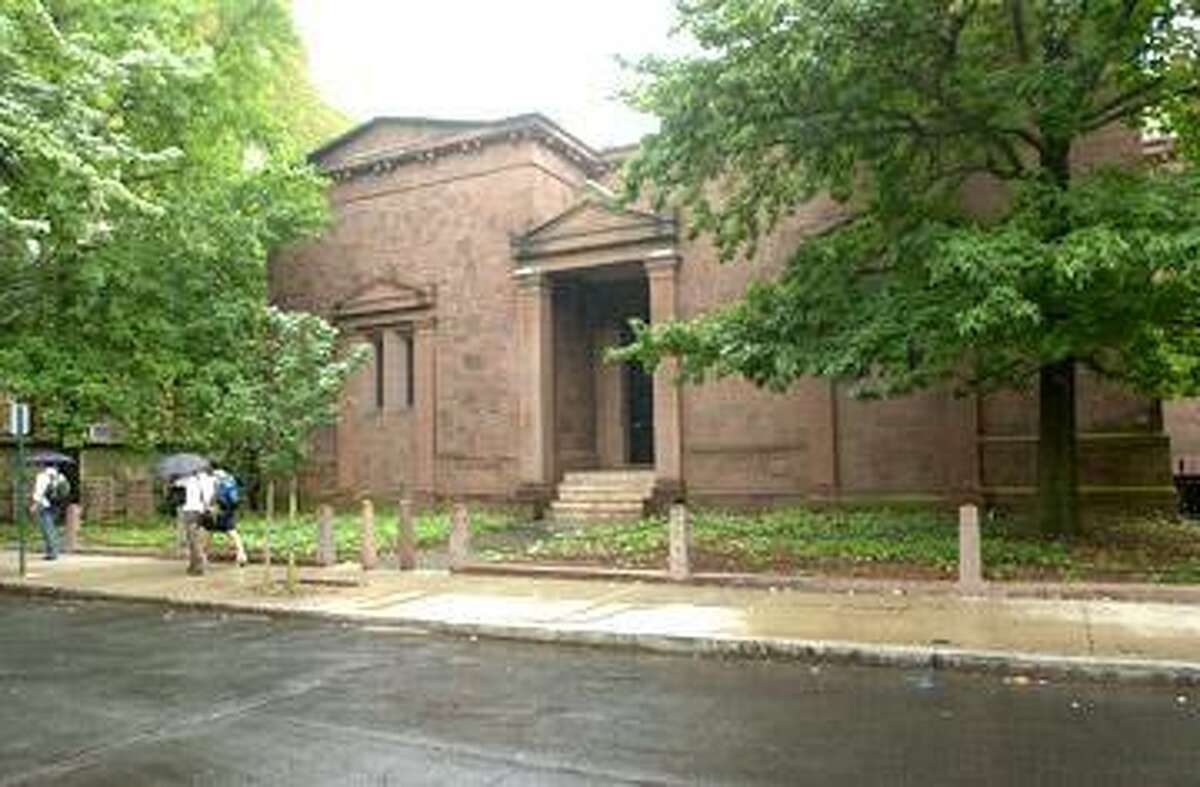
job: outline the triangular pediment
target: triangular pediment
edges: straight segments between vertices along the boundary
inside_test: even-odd
[[[433,303],[432,292],[389,278],[372,280],[353,292],[336,306],[336,315],[340,318],[356,318],[387,315],[395,313],[429,308]]]
[[[597,189],[590,192],[565,211],[514,239],[515,255],[520,258],[596,247],[668,240],[673,242],[676,237],[676,223],[672,216],[625,208],[618,205],[615,199]]]
[[[309,154],[312,161],[326,167],[343,166],[356,160],[377,158],[386,154],[426,146],[439,140],[485,128],[487,124],[483,122],[463,121],[422,118],[377,117],[350,130]]]

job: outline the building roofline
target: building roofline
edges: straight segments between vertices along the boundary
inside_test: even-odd
[[[308,155],[309,161],[323,169],[336,180],[344,180],[363,175],[390,171],[403,164],[419,160],[427,161],[458,152],[468,152],[500,140],[530,137],[565,156],[590,176],[600,174],[608,169],[609,164],[601,154],[541,113],[525,113],[493,121],[383,116],[374,118],[329,141]],[[465,132],[438,139],[430,140],[422,145],[381,151],[340,165],[323,167],[321,161],[324,157],[376,127],[388,124],[400,124],[437,127]]]

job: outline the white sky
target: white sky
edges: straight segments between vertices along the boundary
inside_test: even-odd
[[[654,126],[652,119],[632,112],[613,97],[623,77],[614,55],[634,56],[667,50],[673,10],[672,0],[293,0],[295,19],[307,46],[311,76],[326,100],[360,122],[379,115],[490,119],[539,110],[586,142],[598,148],[634,142]]]

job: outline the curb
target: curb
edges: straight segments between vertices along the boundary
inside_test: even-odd
[[[472,562],[454,569],[454,573],[474,575],[609,581],[625,581],[703,586],[758,588],[786,588],[802,592],[894,594],[920,596],[945,596],[960,595],[989,598],[1022,598],[1052,600],[1088,600],[1200,604],[1200,586],[1103,583],[1051,583],[985,582],[978,592],[964,593],[954,580],[898,580],[844,578],[821,576],[719,573],[695,573],[685,580],[674,579],[665,570],[607,568],[566,564],[478,563]]]
[[[1002,675],[1028,675],[1056,679],[1186,686],[1200,686],[1200,662],[1067,656],[1015,651],[998,651],[940,646],[912,646],[844,641],[634,633],[524,625],[513,625],[402,618],[381,618],[373,615],[289,607],[264,603],[179,598],[27,584],[0,580],[0,592],[31,597],[115,601],[206,611],[224,611],[278,618],[289,617],[335,623],[394,627],[415,634],[433,633],[456,638],[482,638],[510,641],[630,650],[668,655],[753,660],[771,660],[933,670],[945,670]]]

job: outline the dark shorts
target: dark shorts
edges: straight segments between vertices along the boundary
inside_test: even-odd
[[[220,532],[224,533],[232,531],[236,528],[236,512],[232,510],[221,510],[214,513],[208,513],[204,514],[200,524],[207,530],[211,532]]]

